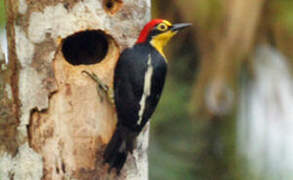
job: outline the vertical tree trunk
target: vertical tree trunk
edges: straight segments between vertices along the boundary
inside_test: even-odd
[[[141,28],[150,18],[150,0],[86,0],[82,1],[58,0],[44,0],[40,1],[24,0],[6,0],[6,6],[8,23],[7,27],[9,51],[9,61],[8,70],[1,73],[0,102],[1,107],[0,124],[5,124],[0,129],[0,179],[44,179],[48,180],[69,179],[147,179],[147,153],[148,133],[147,128],[139,138],[137,148],[128,160],[119,178],[115,177],[115,173],[107,174],[107,166],[102,164],[102,154],[105,146],[109,141],[115,128],[116,120],[115,110],[107,100],[98,96],[96,89],[96,83],[81,72],[85,70],[97,74],[103,82],[112,87],[113,77],[113,71],[121,50],[133,44]],[[6,114],[1,112],[7,110]]]

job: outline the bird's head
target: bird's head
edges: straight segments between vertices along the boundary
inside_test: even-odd
[[[141,32],[136,44],[145,43],[149,43],[159,51],[163,54],[162,50],[163,48],[174,35],[179,31],[191,25],[190,23],[171,24],[169,21],[161,19],[155,19],[146,24]]]

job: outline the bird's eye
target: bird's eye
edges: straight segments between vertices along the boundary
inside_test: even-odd
[[[166,24],[162,23],[163,24],[158,24],[160,25],[156,28],[161,31],[165,31],[169,28],[168,27]]]

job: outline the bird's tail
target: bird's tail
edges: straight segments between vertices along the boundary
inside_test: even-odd
[[[117,170],[117,174],[120,174],[120,172],[127,158],[128,151],[132,153],[134,147],[135,141],[137,134],[136,132],[126,127],[122,126],[117,126],[117,127],[108,145],[107,146],[103,155],[104,161],[104,163],[108,163],[110,165],[109,170],[110,172],[113,167]]]

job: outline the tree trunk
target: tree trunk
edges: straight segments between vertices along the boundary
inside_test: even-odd
[[[146,150],[148,145],[148,126],[139,138],[136,150],[129,157],[120,177],[115,177],[114,170],[110,175],[107,171],[107,165],[103,165],[102,154],[115,129],[116,121],[116,111],[106,97],[100,97],[96,89],[96,83],[81,71],[93,72],[99,76],[103,82],[112,87],[113,79],[113,71],[121,50],[132,45],[135,41],[141,28],[150,18],[150,0],[86,0],[82,1],[58,0],[44,0],[40,1],[24,0],[6,0],[8,45],[9,49],[9,62],[7,71],[1,71],[0,102],[1,107],[0,116],[0,178],[5,180],[11,178],[25,180],[50,179],[54,180],[63,179],[148,179],[147,160]]]

